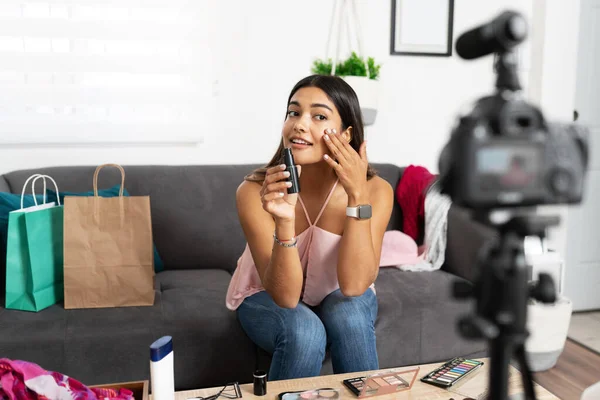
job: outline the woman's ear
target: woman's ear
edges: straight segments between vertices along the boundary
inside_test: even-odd
[[[352,137],[352,127],[350,126],[342,133],[342,137],[346,140],[345,141],[349,143],[351,141]]]

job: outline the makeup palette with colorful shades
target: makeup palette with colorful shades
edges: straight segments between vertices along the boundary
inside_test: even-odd
[[[410,390],[420,371],[420,367],[409,367],[405,368],[392,369],[372,374],[372,375],[347,379],[343,379],[343,383],[359,398],[364,398],[400,392]]]
[[[470,375],[484,364],[481,361],[473,360],[457,357],[445,363],[440,367],[431,372],[422,378],[420,381],[445,388],[452,386],[462,379]]]

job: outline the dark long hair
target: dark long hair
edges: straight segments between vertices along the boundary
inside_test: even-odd
[[[342,131],[351,126],[352,129],[350,145],[354,150],[358,152],[364,140],[364,126],[359,102],[356,93],[348,83],[340,77],[328,75],[311,75],[299,81],[291,91],[286,106],[286,118],[287,116],[287,108],[294,94],[299,90],[306,87],[315,87],[323,90],[336,107],[340,115],[342,123]],[[267,169],[283,163],[283,137],[276,152],[269,163],[264,167],[258,168],[246,176],[245,180],[252,181],[263,182]],[[370,179],[378,173],[369,165],[367,171],[367,179]]]

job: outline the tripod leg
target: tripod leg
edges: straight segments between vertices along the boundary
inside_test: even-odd
[[[519,344],[515,346],[515,357],[520,366],[523,383],[525,394],[525,398],[528,400],[536,400],[531,372],[529,368],[526,357],[524,344]]]

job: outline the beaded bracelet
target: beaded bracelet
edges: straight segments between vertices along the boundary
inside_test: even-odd
[[[292,241],[293,239],[293,243],[287,243],[280,241],[277,237],[275,232],[274,231],[273,237],[276,243],[284,247],[296,247],[297,243],[297,238],[295,237],[291,237],[293,238],[288,241]]]

